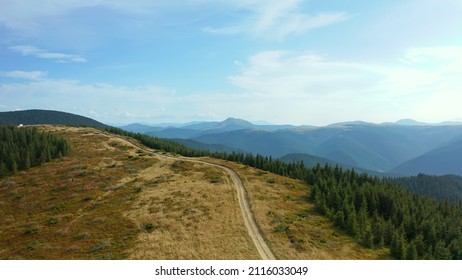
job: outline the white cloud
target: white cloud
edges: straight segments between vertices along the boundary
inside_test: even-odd
[[[2,0],[2,9],[0,9],[0,22],[11,28],[20,28],[25,27],[28,23],[36,21],[43,18],[66,15],[76,10],[88,8],[102,8],[125,12],[126,13],[151,14],[156,13],[160,10],[174,9],[183,7],[186,8],[197,5],[209,5],[218,2],[225,3],[229,1],[199,0],[186,0],[177,3],[170,1],[136,0],[138,1],[126,0],[120,0],[116,1],[110,0],[45,0],[38,1],[22,0]]]
[[[249,58],[248,63],[242,66],[241,74],[229,77],[230,81],[246,91],[255,101],[259,98],[269,115],[279,114],[295,120],[302,120],[306,123],[326,124],[330,122],[360,119],[379,122],[409,117],[436,122],[460,117],[460,110],[456,104],[462,104],[462,66],[461,46],[451,47],[423,48],[410,49],[403,55],[403,59],[392,65],[381,65],[334,60],[312,53],[297,53],[285,51],[272,51],[259,53]]]
[[[290,35],[295,35],[304,33],[311,30],[344,21],[350,17],[346,12],[324,12],[312,15],[302,12],[300,7],[303,1],[297,0],[275,1],[262,1],[254,0],[252,1],[235,1],[236,6],[231,9],[245,10],[251,13],[248,19],[238,24],[218,28],[209,26],[202,30],[207,33],[228,35],[232,34],[245,33],[251,34],[257,36],[281,40]]]
[[[366,24],[357,26],[354,30],[359,33],[353,34],[353,29],[348,31],[354,38],[350,43],[355,43],[356,49],[360,48],[367,52],[373,52],[388,59],[401,53],[406,49],[418,46],[433,46],[443,44],[460,44],[460,26],[462,26],[462,1],[458,0],[407,0],[403,1],[389,1],[384,5],[377,5],[376,1],[363,1],[367,4],[362,10],[358,18],[372,17]]]
[[[33,81],[26,81],[22,83],[0,83],[0,102],[5,108],[42,109],[48,109],[59,110],[93,117],[102,122],[124,124],[136,122],[151,123],[174,122],[187,122],[195,120],[222,120],[228,117],[237,117],[251,119],[261,119],[265,116],[264,112],[267,102],[260,102],[260,96],[243,93],[226,94],[222,93],[198,93],[186,95],[177,94],[174,90],[167,88],[151,85],[136,87],[127,87],[108,84],[88,84],[72,80],[48,79]],[[269,121],[279,121],[273,118]]]
[[[281,94],[302,93],[305,95],[329,95],[341,89],[343,91],[355,91],[359,88],[364,88],[377,81],[380,75],[371,71],[369,66],[355,63],[329,60],[319,55],[310,52],[302,53],[294,53],[286,51],[270,51],[256,54],[249,59],[249,64],[243,67],[241,75],[230,77],[231,82],[240,87],[248,90],[272,94]]]
[[[148,122],[156,122],[169,121],[173,119],[187,121],[187,116],[194,112],[200,112],[203,108],[208,106],[208,102],[203,102],[203,96],[180,96],[170,89],[153,85],[134,87],[127,87],[108,84],[88,84],[73,80],[61,80],[48,78],[48,79],[26,81],[22,83],[0,83],[0,103],[9,108],[18,108],[33,109],[37,108],[59,110],[94,117],[101,121],[116,123],[125,123],[141,121]]]
[[[10,71],[6,72],[0,73],[0,75],[5,77],[17,79],[23,79],[36,81],[46,79],[47,76],[47,72],[41,71]]]
[[[12,51],[19,53],[24,56],[32,56],[43,59],[51,59],[59,63],[69,63],[67,62],[84,63],[88,61],[84,57],[77,55],[68,54],[52,52],[40,49],[34,46],[26,45],[18,45],[16,46],[11,46],[9,49]]]
[[[231,116],[253,120],[265,120],[276,123],[310,124],[323,125],[335,122],[358,119],[375,122],[392,121],[403,118],[412,118],[424,121],[435,122],[460,118],[460,105],[462,101],[461,59],[457,47],[409,49],[397,63],[386,65],[368,64],[337,60],[311,52],[271,51],[258,53],[239,65],[242,73],[228,78],[230,82],[239,88],[233,93],[190,93],[186,95],[176,93],[173,89],[151,85],[136,87],[126,87],[107,84],[88,84],[71,80],[59,80],[47,78],[45,73],[13,71],[8,74],[13,77],[30,78],[22,83],[0,83],[0,104],[9,108],[51,108],[94,117],[102,121],[115,123],[143,122],[148,123],[171,122],[184,122],[207,118],[221,120]]]
[[[228,0],[200,0],[170,1],[153,1],[145,0],[137,1],[81,0],[45,0],[38,2],[33,2],[26,0],[4,0],[0,12],[0,23],[12,30],[22,32],[24,37],[29,32],[37,34],[43,24],[47,24],[47,19],[61,17],[60,22],[66,24],[65,16],[80,9],[91,8],[105,9],[127,15],[127,14],[146,15],[149,21],[159,16],[180,11],[191,11],[187,14],[193,18],[197,16],[196,12],[200,10],[205,11],[213,11],[221,13],[225,16],[237,12],[242,12],[238,23],[227,24],[221,27],[211,26],[205,27],[203,31],[214,34],[230,34],[245,33],[268,38],[280,40],[290,35],[304,33],[312,29],[329,25],[346,20],[350,16],[343,12],[326,12],[311,14],[302,11],[303,0]],[[166,21],[182,20],[177,17],[162,17]]]

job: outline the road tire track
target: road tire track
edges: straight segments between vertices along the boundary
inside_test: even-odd
[[[228,173],[234,183],[238,198],[240,209],[244,219],[245,225],[252,240],[262,260],[274,260],[276,259],[265,239],[260,231],[251,209],[249,202],[246,195],[246,191],[243,182],[237,172],[230,168],[229,167],[195,158],[182,157],[175,157],[166,155],[162,155],[156,152],[155,151],[123,137],[115,135],[110,135],[116,137],[134,146],[138,149],[142,150],[154,156],[178,160],[178,159],[190,162],[208,165],[223,170]]]

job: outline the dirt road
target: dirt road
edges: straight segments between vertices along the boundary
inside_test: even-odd
[[[159,157],[179,159],[190,162],[208,165],[226,171],[230,176],[235,186],[237,192],[240,209],[244,219],[244,221],[250,236],[262,260],[274,260],[276,259],[270,248],[266,242],[259,229],[252,212],[246,195],[246,191],[243,183],[237,172],[228,167],[195,158],[181,157],[174,157],[166,155],[162,155],[154,152],[154,151],[122,137],[116,136],[120,139],[134,146],[138,149],[142,150],[148,153]]]
[[[227,167],[222,166],[215,164],[210,164],[218,168],[220,168],[228,172],[232,179],[235,185],[238,195],[241,212],[244,218],[245,224],[252,239],[259,253],[260,257],[264,260],[275,260],[275,257],[259,230],[257,224],[255,220],[248,201],[243,183],[238,174],[233,170]]]

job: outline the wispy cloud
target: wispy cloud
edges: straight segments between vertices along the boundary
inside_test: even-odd
[[[190,9],[193,7],[199,7],[218,4],[225,5],[230,2],[233,5],[242,0],[186,0],[180,1],[138,0],[134,1],[128,0],[121,0],[117,1],[109,0],[43,0],[39,1],[21,0],[10,1],[2,1],[2,9],[0,9],[0,23],[11,29],[20,30],[28,29],[32,25],[39,23],[43,19],[53,17],[57,17],[70,14],[75,11],[84,9],[93,8],[123,12],[124,14],[151,15],[157,15],[162,14],[162,12],[179,9]]]
[[[462,74],[462,66],[461,46],[456,47],[444,47],[408,49],[403,55],[401,60],[392,64],[356,63],[328,58],[311,52],[301,53],[286,51],[273,51],[257,53],[244,63],[240,74],[229,77],[230,81],[247,92],[249,96],[257,97],[267,105],[265,109],[268,114],[272,112],[295,119],[312,118],[308,123],[315,123],[322,120],[324,124],[347,119],[353,120],[360,119],[380,122],[393,119],[409,117],[436,122],[460,117],[460,110],[456,104],[462,104],[462,82],[460,78]]]
[[[66,36],[64,27],[74,18],[74,12],[88,8],[104,10],[110,14],[116,12],[116,18],[133,15],[143,18],[143,22],[155,22],[160,19],[167,25],[171,25],[177,22],[188,22],[197,20],[212,15],[218,15],[224,19],[222,26],[217,26],[213,23],[204,25],[203,31],[212,34],[244,34],[276,40],[281,40],[291,35],[303,34],[311,30],[344,21],[350,17],[348,13],[341,11],[310,12],[306,10],[307,1],[299,0],[198,0],[170,1],[152,1],[148,0],[132,1],[86,0],[45,0],[35,3],[24,0],[2,2],[0,13],[0,24],[15,32],[19,37],[36,39],[37,35],[54,36],[40,31],[46,27],[50,28],[50,18],[58,18],[62,26],[52,26]],[[80,34],[96,33],[100,25],[78,25],[82,29],[86,30]],[[132,24],[133,28],[139,28],[139,22],[132,22],[133,18],[129,16],[125,18],[125,26]],[[239,14],[239,17],[233,19],[229,14]],[[189,20],[185,21],[183,16],[188,14]],[[104,32],[112,32],[112,29],[105,29]],[[71,23],[69,26],[76,28]],[[112,23],[117,24],[116,20]],[[108,34],[99,34],[103,36]]]
[[[47,72],[41,71],[10,71],[6,72],[0,73],[0,75],[8,78],[21,79],[36,81],[46,79],[47,75]]]
[[[86,58],[78,55],[59,53],[55,52],[51,52],[38,48],[34,46],[26,45],[19,45],[15,46],[11,46],[9,49],[12,51],[19,53],[24,56],[31,56],[43,59],[49,59],[53,60],[58,63],[67,63],[71,62],[78,63],[83,63],[87,62]]]
[[[184,101],[170,89],[153,85],[134,87],[127,87],[109,84],[85,83],[74,80],[48,78],[44,79],[31,79],[21,82],[6,82],[0,83],[0,103],[9,108],[23,108],[28,109],[39,108],[59,110],[85,115],[99,116],[99,120],[125,123],[139,121],[152,121],[167,113],[180,115],[186,113],[191,106],[191,100]],[[10,76],[19,76],[18,70]]]
[[[231,25],[223,27],[205,27],[203,31],[209,33],[226,35],[244,33],[251,34],[259,37],[263,37],[281,40],[290,35],[302,34],[314,29],[334,24],[347,20],[350,16],[344,12],[324,12],[311,15],[302,11],[301,8],[302,1],[298,0],[276,1],[257,1],[241,1],[240,5],[233,7],[234,9],[243,10],[247,10],[250,14],[249,18],[241,23],[235,25]]]

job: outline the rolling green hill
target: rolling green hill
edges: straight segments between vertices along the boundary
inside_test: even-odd
[[[25,125],[46,124],[61,125],[80,126],[84,126],[100,128],[107,128],[108,126],[93,119],[74,114],[56,111],[46,110],[23,110],[25,111],[0,112],[0,124],[13,125],[17,125],[21,124]]]
[[[434,175],[445,175],[449,174],[462,175],[462,140],[458,140],[439,148],[433,150],[423,155],[410,160],[392,169],[392,172],[405,175],[415,175],[419,173],[424,173]]]

